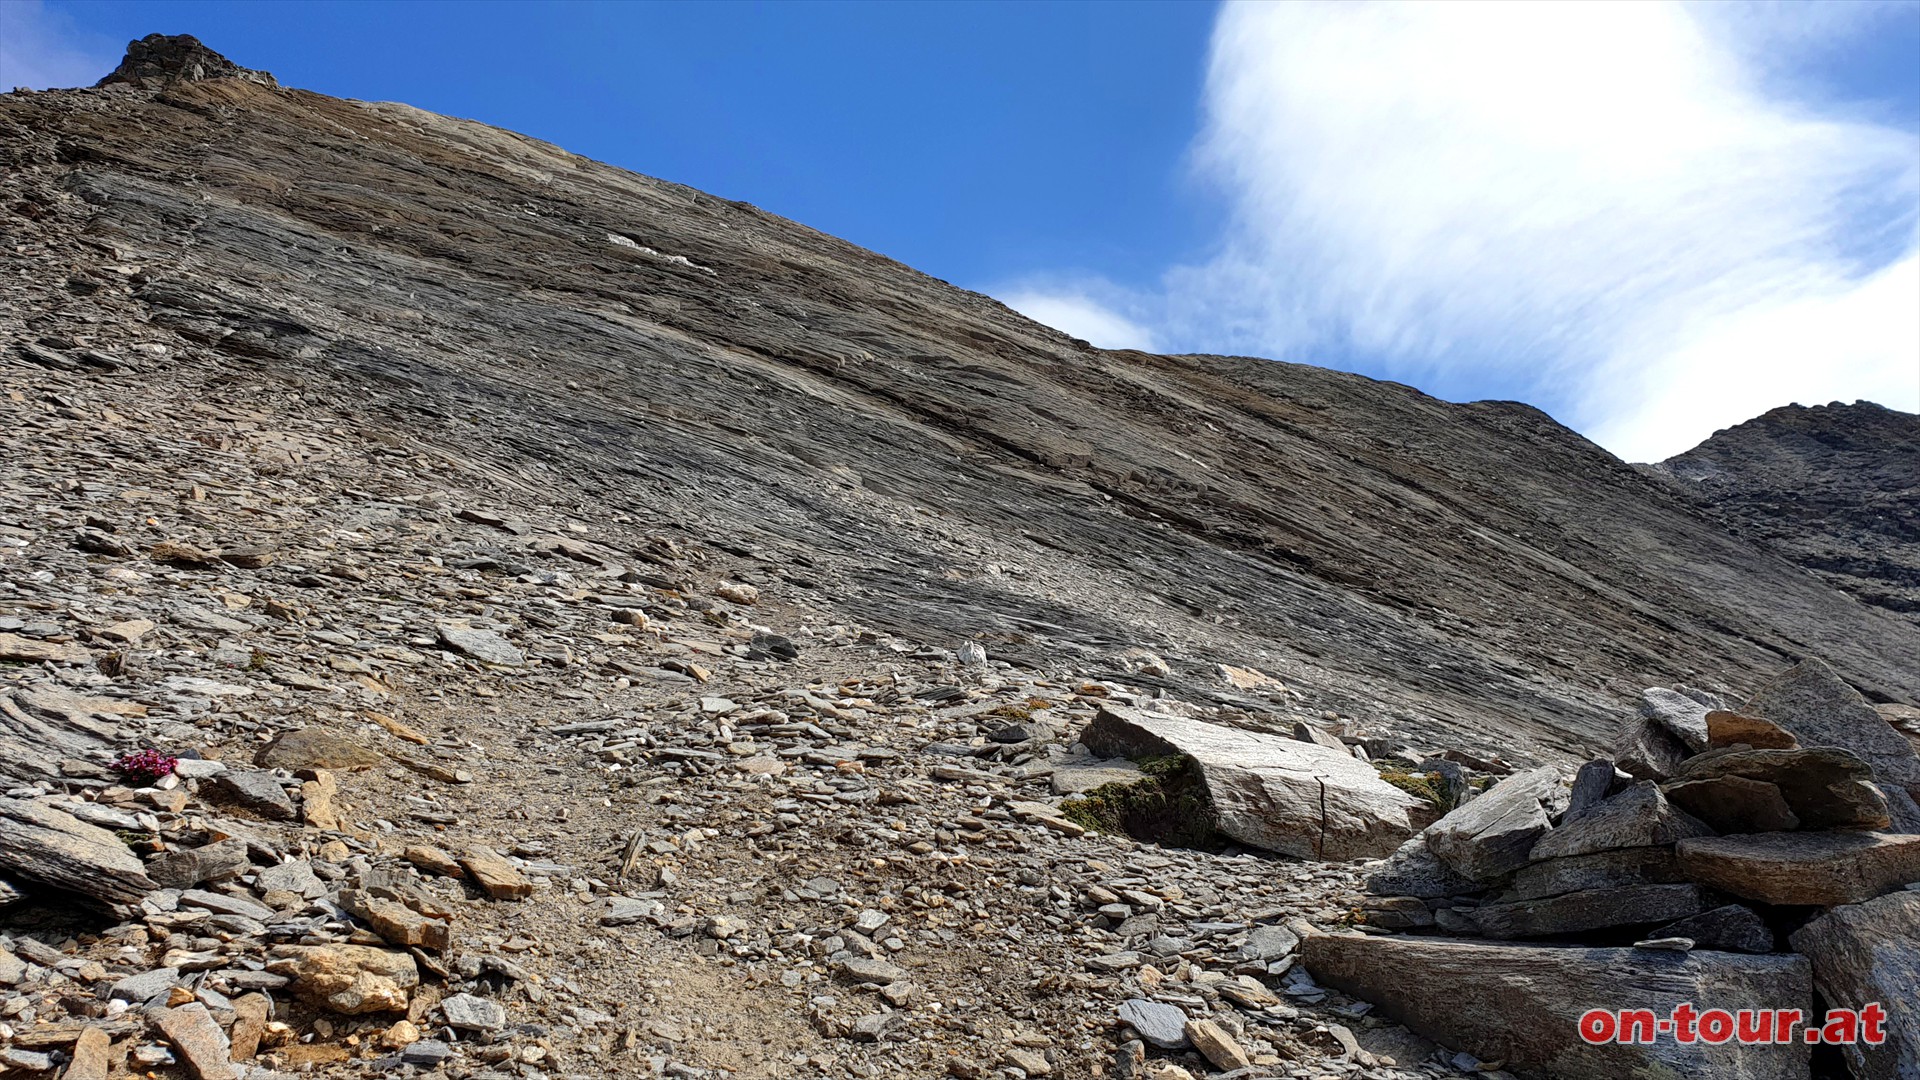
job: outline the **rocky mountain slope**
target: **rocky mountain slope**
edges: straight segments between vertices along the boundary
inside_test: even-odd
[[[1532,784],[1632,731],[1622,762],[1680,754],[1638,709],[1649,683],[1742,701],[1791,661],[1817,654],[1912,739],[1920,633],[1724,530],[1680,495],[1519,404],[1450,404],[1352,375],[1246,359],[1100,352],[973,295],[756,209],[603,166],[480,124],[287,89],[182,39],[147,38],[102,88],[0,97],[0,815],[0,1069],[68,1076],[801,1077],[1498,1077],[1499,1054],[1421,1037],[1300,969],[1301,943],[1356,921],[1365,863],[1419,827],[1526,764]],[[1535,816],[1473,834],[1507,844],[1560,826]],[[1902,736],[1885,726],[1873,768],[1906,769]]]
[[[1715,434],[1700,445],[1655,467],[1739,535],[1760,542],[1867,604],[1895,612],[1920,626],[1920,416],[1864,402],[1806,407],[1791,404]]]

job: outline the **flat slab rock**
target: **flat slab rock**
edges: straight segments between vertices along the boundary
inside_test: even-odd
[[[1534,938],[1661,923],[1696,915],[1708,907],[1704,892],[1699,885],[1685,883],[1634,885],[1580,891],[1547,898],[1481,906],[1471,916],[1488,938]]]
[[[1831,747],[1789,749],[1738,749],[1716,750],[1688,760],[1676,771],[1667,787],[1670,799],[1682,787],[1710,781],[1736,778],[1773,785],[1800,827],[1808,829],[1885,828],[1890,822],[1888,796],[1872,782],[1874,774],[1866,761],[1850,751]],[[1770,831],[1762,828],[1724,831]]]
[[[1842,1047],[1858,1080],[1907,1080],[1920,1075],[1920,961],[1920,892],[1901,890],[1861,904],[1838,906],[1790,935],[1793,948],[1811,960],[1815,984],[1830,1004],[1856,1009],[1876,1001],[1887,1011],[1887,1041],[1880,1046],[1858,1045]]]
[[[1676,850],[1689,879],[1739,897],[1770,904],[1827,906],[1862,902],[1920,879],[1920,835],[1865,832],[1795,832],[1695,838],[1680,842]]]
[[[1920,753],[1863,696],[1845,681],[1825,661],[1810,657],[1761,688],[1741,711],[1765,718],[1795,736],[1802,747],[1836,747],[1850,751],[1868,762],[1874,779],[1888,798],[1895,831],[1920,833]]]
[[[34,801],[0,798],[0,870],[10,877],[33,881],[87,897],[112,907],[130,906],[158,887],[146,874],[143,863],[113,833],[82,821],[47,804]]]
[[[1303,858],[1338,860],[1386,857],[1413,834],[1409,813],[1422,805],[1421,801],[1383,781],[1375,769],[1347,753],[1282,736],[1259,734],[1188,719],[1110,706],[1103,707],[1080,739],[1093,752],[1114,757],[1184,754],[1197,762],[1207,787],[1218,831],[1244,844]]]
[[[1510,1072],[1569,1080],[1615,1080],[1622,1077],[1712,1077],[1718,1080],[1804,1080],[1809,1070],[1809,1048],[1803,1043],[1763,1046],[1680,1044],[1668,1037],[1649,1044],[1587,1044],[1578,1036],[1578,1018],[1590,1008],[1648,1009],[1663,1017],[1681,1003],[1711,1002],[1718,1008],[1812,1009],[1811,967],[1804,957],[1782,954],[1762,956],[1707,952],[1680,953],[1630,949],[1486,944],[1423,938],[1321,935],[1303,941],[1301,961],[1316,981],[1375,1004],[1378,1013],[1446,1046],[1488,1061],[1503,1061]]]

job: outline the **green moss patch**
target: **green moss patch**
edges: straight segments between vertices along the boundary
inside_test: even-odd
[[[1060,809],[1064,817],[1090,830],[1127,835],[1141,841],[1176,847],[1210,849],[1225,846],[1214,830],[1214,817],[1199,765],[1185,755],[1133,759],[1144,775],[1138,782],[1105,784],[1062,802]]]

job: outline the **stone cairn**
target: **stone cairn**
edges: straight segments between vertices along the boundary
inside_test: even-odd
[[[1600,1075],[1655,1063],[1683,1071],[1738,1067],[1742,1076],[1807,1076],[1810,1049],[1800,1031],[1790,1045],[1759,1047],[1659,1039],[1652,1045],[1589,1045],[1577,1035],[1578,1018],[1589,1008],[1647,1008],[1661,1017],[1685,1000],[1700,1008],[1797,1008],[1817,1027],[1824,1011],[1879,1002],[1889,1015],[1886,1043],[1842,1047],[1856,1077],[1920,1076],[1920,808],[1920,759],[1912,742],[1820,660],[1809,660],[1782,674],[1737,710],[1716,695],[1686,688],[1646,690],[1637,715],[1623,724],[1613,756],[1588,761],[1569,779],[1555,766],[1517,772],[1445,816],[1401,847],[1372,873],[1352,933],[1310,941],[1303,958],[1317,980],[1377,1004],[1382,1013],[1479,1057],[1554,1075]]]

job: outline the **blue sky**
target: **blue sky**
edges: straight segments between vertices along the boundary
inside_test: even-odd
[[[1862,398],[1920,410],[1920,3],[1413,4],[592,4],[0,2],[0,84],[87,84],[112,67],[130,37],[183,31],[289,85],[355,98],[396,100],[525,132],[595,158],[753,203],[874,249],[1104,345],[1277,356],[1399,379],[1445,397],[1526,399],[1634,461],[1664,456],[1776,404]]]

